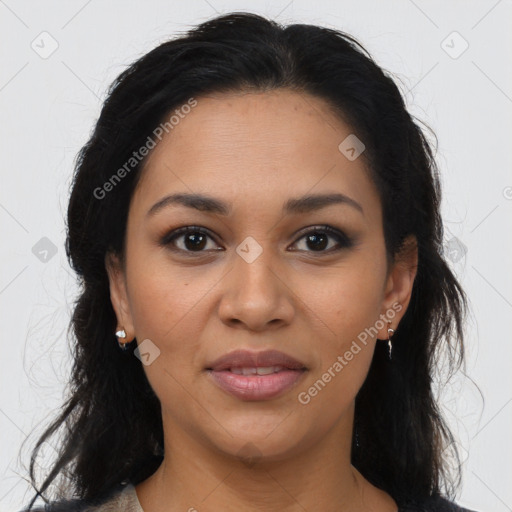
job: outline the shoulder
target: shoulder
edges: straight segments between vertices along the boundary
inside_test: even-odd
[[[464,508],[452,501],[440,495],[437,494],[425,499],[421,500],[410,501],[401,505],[398,512],[480,512]]]
[[[118,512],[123,509],[123,512],[142,512],[135,493],[134,488],[131,484],[127,485],[119,485],[112,489],[102,497],[92,502],[76,498],[72,499],[66,499],[50,502],[44,505],[32,509],[30,512]],[[26,509],[18,512],[28,512]]]

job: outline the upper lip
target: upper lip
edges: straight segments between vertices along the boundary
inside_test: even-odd
[[[296,359],[282,352],[275,350],[271,350],[256,352],[245,350],[235,350],[220,357],[207,366],[207,369],[218,371],[226,370],[232,368],[245,368],[264,367],[279,366],[296,370],[301,369],[306,369],[305,365]]]

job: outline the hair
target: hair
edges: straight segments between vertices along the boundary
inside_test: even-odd
[[[151,50],[123,71],[111,85],[92,134],[77,156],[67,216],[66,253],[81,286],[68,329],[72,334],[73,365],[68,395],[59,413],[37,441],[30,460],[30,479],[36,493],[29,507],[61,478],[79,499],[92,501],[125,481],[136,485],[156,471],[163,458],[163,432],[160,404],[145,375],[141,362],[133,356],[134,342],[126,353],[119,350],[115,335],[116,317],[111,303],[105,256],[113,253],[125,262],[125,235],[130,202],[146,158],[142,159],[99,200],[97,191],[142,147],[171,112],[191,99],[214,93],[263,92],[285,88],[323,100],[341,120],[346,121],[366,146],[363,156],[381,199],[386,254],[391,262],[405,247],[406,236],[416,236],[419,262],[409,305],[393,336],[393,362],[387,361],[387,346],[383,343],[376,346],[367,378],[356,397],[351,462],[369,482],[389,493],[399,503],[443,493],[451,498],[460,483],[460,460],[451,434],[436,401],[432,384],[444,360],[451,376],[464,360],[463,321],[467,306],[466,295],[443,257],[443,227],[440,212],[441,190],[433,149],[415,119],[409,113],[394,81],[353,37],[338,30],[306,24],[283,25],[252,13],[230,13],[210,20]],[[58,453],[40,488],[36,483],[33,463],[42,444],[62,430]],[[454,475],[448,465],[448,447],[459,461]]]

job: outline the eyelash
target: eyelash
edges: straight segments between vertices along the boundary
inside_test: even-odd
[[[315,253],[322,255],[331,254],[338,251],[351,248],[355,245],[355,240],[348,236],[342,232],[327,225],[321,225],[317,226],[313,226],[299,237],[294,244],[312,234],[326,234],[337,240],[339,247],[334,249],[315,251],[310,250],[301,252]],[[172,244],[175,240],[187,234],[200,234],[205,235],[212,239],[214,239],[207,229],[196,226],[189,226],[177,229],[166,234],[160,241],[160,245],[166,247],[173,246],[170,249],[176,252],[184,253],[193,257],[206,252],[205,250],[193,251],[177,248]]]

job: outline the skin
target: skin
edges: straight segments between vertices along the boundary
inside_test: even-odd
[[[112,300],[119,326],[127,332],[127,341],[151,339],[161,353],[144,371],[161,402],[165,442],[165,459],[155,473],[135,487],[144,512],[182,511],[363,511],[396,512],[398,507],[390,495],[370,484],[349,462],[355,397],[366,377],[376,343],[389,338],[385,324],[335,377],[306,406],[298,401],[298,393],[309,389],[361,333],[397,303],[403,307],[393,318],[390,326],[395,330],[409,303],[418,260],[414,239],[408,255],[398,255],[392,265],[386,260],[381,207],[377,190],[368,177],[362,156],[350,162],[337,147],[352,131],[321,99],[284,89],[262,93],[229,93],[197,98],[198,103],[150,153],[130,205],[124,267],[112,254],[106,257]],[[279,349],[304,363],[308,369],[297,386],[276,399],[249,402],[235,398],[214,385],[204,370],[215,358],[240,347],[252,350]],[[148,216],[147,211],[164,196],[176,192],[208,194],[229,204],[233,210],[227,217],[174,204]],[[310,193],[344,193],[362,206],[363,213],[346,204],[336,204],[311,212],[283,216],[281,209],[285,200]],[[328,253],[340,245],[330,234],[325,246],[307,243],[308,227],[328,225],[356,239],[355,246]],[[175,251],[158,243],[165,234],[184,226],[200,226],[210,231],[199,254],[183,235],[174,241]],[[264,250],[251,264],[238,255],[235,248],[250,235]]]

